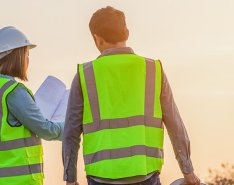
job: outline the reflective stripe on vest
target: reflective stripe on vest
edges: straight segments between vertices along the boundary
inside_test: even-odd
[[[14,84],[14,82],[12,81],[10,81],[6,83],[1,87],[0,92],[0,105],[2,105],[2,97],[4,93],[10,86]],[[3,112],[1,108],[0,111],[0,120],[2,120],[3,114],[2,116]],[[0,123],[0,130],[1,132],[1,127],[2,123]]]
[[[4,78],[0,78],[0,103],[1,101],[0,116],[1,121],[0,124],[0,184],[4,184],[8,185],[15,181],[19,184],[28,184],[32,183],[43,184],[43,170],[42,151],[41,140],[36,135],[32,133],[25,127],[23,125],[15,127],[10,126],[7,120],[8,112],[7,102],[6,101],[8,94],[12,92],[18,84],[18,83],[8,79]],[[26,89],[28,92],[30,91]]]
[[[94,132],[105,129],[124,128],[131,126],[141,125],[145,124],[144,125],[157,128],[163,128],[162,121],[161,119],[152,117],[142,116],[134,116],[132,117],[124,118],[108,119],[96,121],[92,123],[86,124],[83,125],[84,133],[86,134]]]
[[[145,91],[144,99],[144,112],[140,115],[131,115],[127,117],[102,118],[100,111],[101,107],[99,103],[99,98],[95,70],[92,61],[79,66],[79,71],[84,99],[84,111],[90,111],[92,119],[88,118],[86,113],[83,120],[90,120],[88,123],[83,121],[84,141],[84,158],[86,166],[86,174],[106,178],[121,178],[139,175],[145,175],[153,171],[160,170],[163,162],[163,151],[162,147],[163,133],[163,126],[161,116],[160,98],[161,86],[161,67],[159,61],[156,62],[145,59],[145,80],[144,93]],[[141,133],[145,132],[147,141],[134,139],[126,139],[126,146],[120,146],[117,142],[118,133],[135,132],[135,131]],[[126,164],[126,159],[129,163],[129,169],[122,169],[126,173],[121,173],[115,166],[121,165],[120,163]],[[114,138],[113,145],[109,144],[105,137],[111,134],[111,138]],[[103,143],[103,147],[94,149],[96,147],[91,144],[96,142]],[[131,166],[134,162],[139,163],[140,166],[135,165],[135,168],[143,168],[134,171]],[[141,164],[148,161],[149,165],[144,168]],[[142,58],[133,56],[138,60]],[[101,61],[94,61],[98,66],[97,62],[103,62]],[[159,107],[159,109],[155,111],[155,107]],[[110,63],[113,58],[109,57]],[[87,101],[89,101],[90,107],[88,106]],[[159,141],[152,141],[152,139],[157,140]],[[115,83],[114,78],[112,83]],[[156,111],[157,116],[154,115]],[[122,59],[124,61],[124,55]]]
[[[151,147],[143,146],[131,146],[133,147],[121,148],[119,149],[103,150],[94,154],[85,155],[84,158],[85,164],[88,164],[97,162],[103,160],[110,159],[114,159],[126,157],[130,157],[134,155],[145,155],[151,157],[163,158],[163,150],[161,149]]]
[[[0,178],[3,177],[17,176],[30,174],[35,173],[41,173],[43,171],[42,166],[41,164],[31,164],[33,165],[20,166],[4,168],[0,168]]]

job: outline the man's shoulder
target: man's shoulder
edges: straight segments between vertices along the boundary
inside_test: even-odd
[[[92,65],[97,59],[92,60],[87,62],[85,62],[78,64],[78,66],[82,66],[84,70],[85,69],[90,68]],[[147,61],[154,62],[159,62],[162,66],[162,63],[160,59],[156,59],[150,58],[135,54],[136,55],[143,58]]]
[[[146,61],[153,62],[159,62],[161,65],[161,60],[159,59],[154,59],[146,57],[144,57]]]
[[[84,69],[88,68],[92,66],[93,61],[90,61],[86,62],[78,64],[78,68],[83,67],[83,69]]]

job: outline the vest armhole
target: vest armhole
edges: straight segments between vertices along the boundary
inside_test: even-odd
[[[33,94],[31,90],[26,87],[23,83],[18,82],[17,86],[24,88],[29,94],[32,98],[35,103],[35,99]]]
[[[14,84],[17,83],[13,89],[6,95],[6,100],[5,98],[6,103],[7,113],[6,120],[7,124],[11,127],[21,127],[22,125],[16,117],[14,117],[17,121],[19,124],[15,125],[11,125],[9,121],[9,109],[7,100],[9,95],[10,94],[18,87],[19,83],[20,82],[15,82],[15,83],[11,85],[15,85]]]
[[[163,86],[163,82],[164,78],[163,80],[164,76],[164,70],[163,69],[161,60],[157,59],[156,62],[159,62],[160,66],[161,70],[160,68],[161,72],[161,90],[160,95],[161,97]]]

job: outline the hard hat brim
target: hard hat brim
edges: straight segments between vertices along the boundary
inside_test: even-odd
[[[4,50],[0,50],[0,53],[6,52],[7,51],[12,50],[23,47],[29,47],[29,49],[32,49],[36,47],[38,45],[31,44],[27,44],[25,45],[19,45],[15,47],[3,49]]]
[[[11,53],[14,49],[20,48],[22,47],[18,47],[10,50],[8,50],[1,52],[0,53],[0,59],[4,58],[5,56]],[[27,48],[32,49],[36,47],[36,45],[32,44],[28,45],[26,45],[26,47],[29,47]],[[24,47],[25,47],[25,46],[21,46]]]
[[[28,46],[30,48],[28,49],[32,49],[38,46],[36,45],[32,44]]]

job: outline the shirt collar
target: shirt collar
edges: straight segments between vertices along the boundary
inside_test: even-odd
[[[134,54],[134,52],[132,48],[128,47],[124,47],[120,48],[112,48],[104,50],[98,58],[105,56],[119,54]]]
[[[0,78],[7,78],[11,80],[16,81],[14,78],[14,77],[7,75],[0,74]]]

